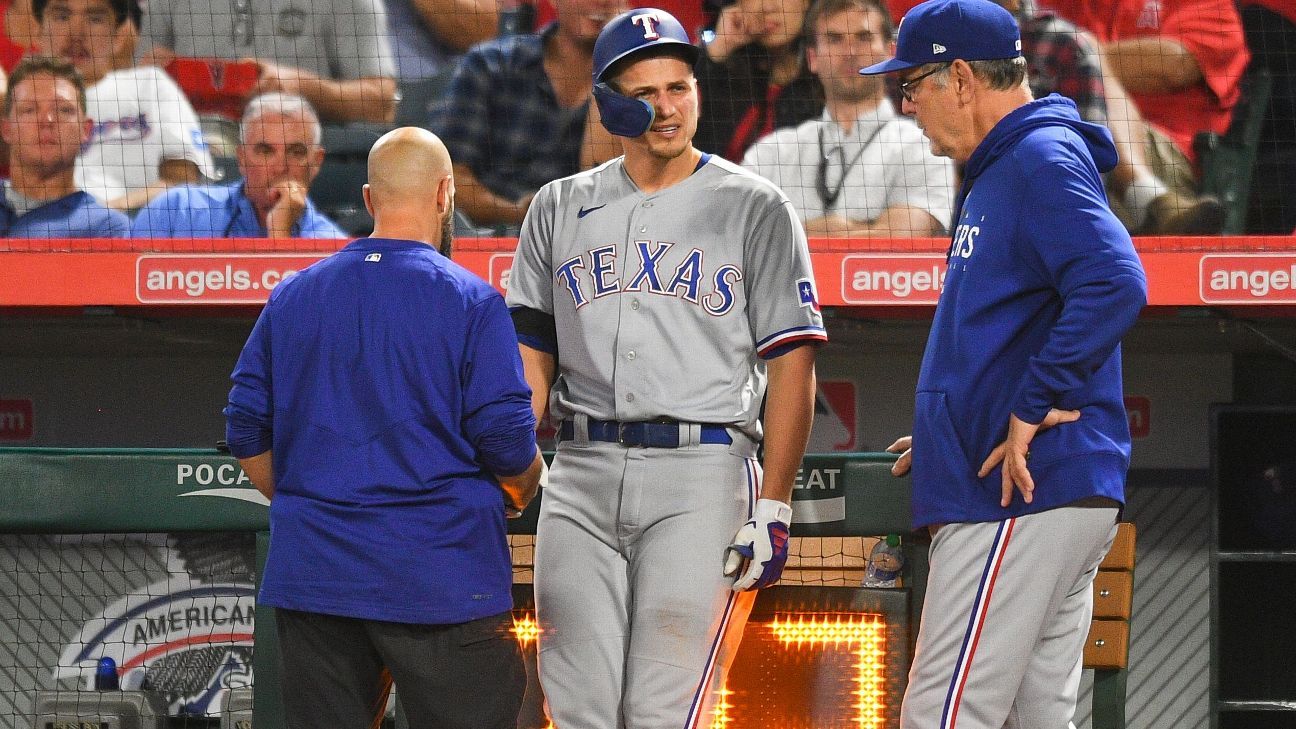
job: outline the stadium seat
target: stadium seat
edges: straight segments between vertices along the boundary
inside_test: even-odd
[[[398,88],[399,95],[395,117],[395,126],[413,126],[426,127],[429,117],[431,104],[442,95],[447,87],[455,69],[455,64],[448,64],[438,74],[426,79],[400,82]]]
[[[239,139],[239,122],[216,114],[199,114],[199,124],[205,141],[214,157],[235,157]]]
[[[325,153],[323,165],[310,190],[311,198],[321,211],[332,219],[347,232],[356,236],[364,236],[372,232],[373,222],[364,206],[362,189],[367,180],[367,158],[372,145],[390,128],[384,125],[362,124],[328,125],[323,126],[322,143]]]
[[[1203,132],[1197,135],[1194,142],[1202,170],[1200,193],[1217,197],[1225,207],[1225,221],[1222,233],[1226,235],[1244,234],[1251,185],[1261,133],[1272,90],[1272,78],[1268,69],[1252,66],[1242,78],[1242,97],[1235,107],[1229,128],[1224,135]]]

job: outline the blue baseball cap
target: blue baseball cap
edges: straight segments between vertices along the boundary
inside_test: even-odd
[[[1022,55],[1019,26],[1012,14],[991,0],[928,0],[912,8],[903,18],[898,28],[895,57],[862,69],[860,75],[874,75],[904,70],[932,63],[939,63],[962,59],[966,61],[1015,58]]]

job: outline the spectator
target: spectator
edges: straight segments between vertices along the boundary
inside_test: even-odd
[[[1237,9],[1231,0],[1043,0],[1043,4],[1096,36],[1111,75],[1128,94],[1148,128],[1148,157],[1154,171],[1170,188],[1187,194],[1196,189],[1196,156],[1192,138],[1201,130],[1225,134],[1240,93],[1239,81],[1250,59]],[[1109,109],[1113,125],[1124,122],[1117,109]]]
[[[375,219],[375,237],[361,239],[276,285],[239,358],[225,411],[229,446],[252,482],[270,501],[271,540],[257,603],[275,607],[285,713],[296,727],[379,727],[391,682],[398,684],[410,726],[444,729],[515,729],[527,682],[520,647],[512,631],[512,568],[506,535],[506,514],[521,512],[540,484],[545,464],[535,444],[535,420],[509,314],[500,295],[489,284],[436,252],[451,234],[455,188],[446,148],[426,130],[405,127],[377,140],[369,154],[365,202]]]
[[[322,164],[325,150],[320,146],[321,128],[317,115],[303,97],[270,92],[257,97],[248,104],[240,125],[240,141],[236,154],[243,180],[225,185],[175,187],[138,212],[132,227],[132,237],[211,237],[346,238],[346,233],[313,206],[307,193]]]
[[[1252,187],[1247,232],[1263,234],[1287,234],[1296,229],[1296,4],[1289,0],[1240,0],[1242,19],[1253,65],[1269,69],[1273,84],[1268,112],[1260,135],[1258,160]]]
[[[592,85],[592,49],[599,32],[607,21],[625,9],[624,0],[557,0],[558,19],[538,33],[503,37],[474,46],[462,59],[442,100],[434,106],[428,126],[444,140],[454,160],[460,207],[475,224],[519,226],[536,191],[545,183],[576,173],[586,129]]]
[[[10,178],[3,182],[3,198],[0,202],[0,236],[19,238],[81,238],[126,237],[130,223],[124,214],[106,209],[76,185],[74,170],[79,149],[90,137],[91,123],[87,115],[85,90],[80,75],[70,63],[49,57],[31,56],[19,63],[10,78],[10,87],[4,98],[2,130],[4,140],[10,147]]]
[[[854,237],[907,237],[936,235],[945,230],[953,207],[953,163],[932,155],[919,127],[909,118],[898,116],[881,77],[860,75],[857,70],[886,59],[894,27],[879,0],[816,0],[805,17],[810,40],[806,50],[808,67],[821,80],[826,102],[823,117],[774,132],[748,149],[742,164],[772,181],[788,195],[810,235]]]
[[[142,61],[164,67],[177,56],[254,60],[260,66],[260,80],[249,96],[275,91],[306,97],[325,121],[342,123],[356,121],[391,122],[395,111],[396,85],[382,0],[334,0],[327,2],[274,3],[233,0],[233,11],[212,12],[210,7],[187,0],[151,0],[142,31]]]
[[[472,46],[495,37],[500,17],[498,0],[385,0],[387,26],[398,77],[401,81],[419,80],[436,76],[454,64],[460,56]]]
[[[2,23],[0,37],[0,68],[7,73],[11,73],[23,56],[32,51],[37,39],[38,27],[32,13],[31,0],[0,0],[0,19]]]
[[[84,147],[76,170],[79,186],[113,209],[137,209],[166,189],[177,184],[199,181],[201,175],[215,176],[215,170],[194,111],[174,81],[157,68],[132,66],[132,57],[141,10],[137,0],[34,0],[33,10],[41,28],[40,42],[45,52],[74,62],[87,84],[88,113],[95,123],[91,140]]]
[[[757,140],[778,128],[793,126],[818,115],[823,107],[823,97],[818,81],[805,65],[801,48],[803,18],[810,0],[739,0],[721,11],[718,17],[714,37],[706,43],[696,70],[702,100],[701,123],[694,141],[700,150],[721,155],[736,162],[741,160],[747,148]]]
[[[1056,92],[1075,101],[1082,120],[1110,127],[1118,150],[1118,165],[1105,179],[1115,210],[1132,233],[1151,234],[1216,234],[1223,224],[1223,207],[1212,197],[1200,197],[1183,190],[1171,190],[1150,168],[1145,149],[1146,129],[1120,83],[1110,72],[1104,72],[1102,55],[1092,36],[1052,11],[1038,9],[1033,0],[994,0],[1014,14],[1019,22],[1032,93],[1037,100]],[[1117,123],[1110,123],[1109,108],[1119,110]]]

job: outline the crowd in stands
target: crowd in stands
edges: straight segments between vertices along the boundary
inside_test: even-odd
[[[0,89],[7,85],[0,156],[5,234],[161,237],[344,237],[367,232],[354,214],[344,231],[310,200],[311,186],[330,184],[321,127],[388,129],[417,84],[434,91],[404,116],[437,132],[454,158],[460,220],[478,231],[509,234],[520,225],[535,192],[545,183],[604,162],[620,152],[591,103],[592,43],[605,22],[630,7],[660,6],[679,17],[702,49],[696,69],[703,107],[695,145],[772,180],[788,194],[811,236],[896,238],[945,235],[960,170],[932,153],[894,82],[856,73],[888,53],[896,21],[919,0],[421,0],[233,0],[215,5],[184,0],[0,0]],[[1225,135],[1239,120],[1249,72],[1266,68],[1273,81],[1258,157],[1248,233],[1291,233],[1296,226],[1296,10],[1285,0],[1041,0],[995,0],[1018,17],[1034,97],[1056,93],[1074,100],[1082,117],[1111,129],[1120,162],[1107,178],[1108,198],[1133,234],[1217,234],[1224,226],[1225,204],[1203,189],[1204,134]]]

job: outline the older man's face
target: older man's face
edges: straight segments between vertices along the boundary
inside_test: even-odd
[[[251,121],[243,130],[243,139],[238,147],[237,158],[245,183],[245,193],[259,212],[269,210],[275,203],[274,188],[282,182],[294,182],[308,188],[318,173],[324,157],[324,150],[314,141],[312,124],[304,114],[288,114],[267,113]]]

